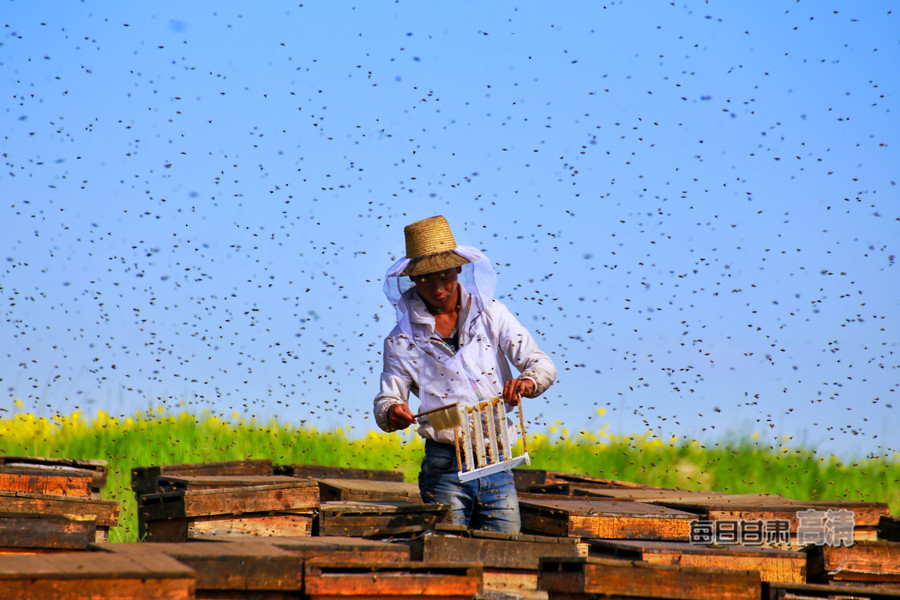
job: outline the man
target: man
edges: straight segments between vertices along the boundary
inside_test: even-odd
[[[451,506],[454,522],[472,528],[518,534],[521,525],[513,475],[507,470],[464,483],[460,483],[452,429],[436,430],[424,416],[418,422],[408,404],[410,391],[420,399],[420,412],[454,404],[465,406],[502,395],[510,409],[518,404],[521,396],[534,397],[544,392],[554,381],[557,370],[548,356],[539,350],[533,338],[504,305],[493,298],[497,278],[489,259],[475,248],[457,246],[445,217],[437,216],[410,224],[405,229],[406,255],[386,272],[384,291],[396,309],[398,322],[385,341],[380,390],[374,401],[375,422],[387,432],[419,424],[418,432],[425,440],[425,455],[418,478],[422,501],[443,503]],[[504,419],[512,441],[517,432],[511,420]],[[511,375],[509,361],[521,372],[517,378]]]

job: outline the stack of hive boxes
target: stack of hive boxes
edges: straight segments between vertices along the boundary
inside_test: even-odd
[[[847,501],[798,501],[771,494],[727,494],[719,492],[665,489],[547,471],[521,472],[523,528],[582,538],[589,545],[588,556],[576,558],[545,557],[541,559],[538,587],[550,597],[570,600],[599,597],[681,599],[686,598],[900,598],[900,539],[890,531],[897,518],[889,515],[886,503]],[[827,521],[834,516],[834,527]]]
[[[132,485],[137,497],[140,535],[148,541],[178,542],[196,538],[236,535],[279,536],[339,535],[369,537],[419,532],[446,518],[446,506],[422,503],[415,484],[404,482],[399,472],[299,465],[274,465],[268,460],[243,461],[159,466],[133,469]]]
[[[524,530],[519,536],[469,530],[448,523],[447,506],[422,504],[415,486],[396,472],[300,465],[274,465],[269,461],[228,462],[145,467],[133,470],[142,543],[91,543],[89,552],[34,556],[19,555],[0,562],[0,597],[257,598],[476,598],[496,600],[573,600],[595,598],[692,599],[900,598],[900,525],[883,502],[801,502],[769,494],[730,494],[660,488],[549,471],[515,470]],[[804,511],[820,515],[852,515],[848,539],[845,519],[826,538],[810,541]]]
[[[118,524],[118,502],[100,499],[100,493],[106,484],[107,466],[106,461],[7,456],[0,458],[0,552],[7,553],[86,549],[89,543],[106,540],[109,529]]]

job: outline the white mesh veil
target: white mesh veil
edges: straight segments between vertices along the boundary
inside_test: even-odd
[[[472,296],[475,304],[481,311],[492,300],[496,286],[496,274],[490,261],[485,255],[474,247],[462,246],[457,246],[454,252],[469,260],[468,264],[463,265],[459,281]],[[414,339],[412,334],[407,301],[413,287],[412,281],[407,277],[398,275],[405,270],[411,260],[405,257],[393,264],[386,272],[384,283],[384,293],[395,309],[397,320],[401,330],[410,340]]]

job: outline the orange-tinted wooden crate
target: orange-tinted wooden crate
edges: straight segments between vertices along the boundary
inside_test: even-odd
[[[665,507],[634,502],[626,502],[553,496],[542,497],[534,494],[522,494],[519,501],[523,532],[561,536],[631,539],[688,540],[690,536],[690,521],[697,518],[694,514]]]
[[[159,554],[170,557],[193,569],[196,575],[196,588],[198,592],[227,591],[278,591],[299,593],[303,587],[303,557],[263,542],[249,541],[245,538],[241,541],[192,541],[181,543],[126,543],[96,544],[92,548],[98,552],[126,556],[137,562],[152,560]]]
[[[739,545],[707,546],[682,542],[669,542],[650,540],[590,540],[590,556],[643,561],[649,563],[753,571],[758,572],[762,581],[770,581],[804,583],[807,581],[807,554],[803,552]]]
[[[46,468],[38,466],[16,466],[2,465],[0,469],[0,490],[4,491],[37,494],[58,495],[88,498],[92,496],[93,475],[91,471],[74,468]]]
[[[833,582],[886,583],[900,588],[900,542],[882,541],[864,541],[856,541],[852,546],[842,545],[838,546],[828,545],[810,547],[810,580]]]
[[[108,476],[108,461],[92,459],[76,459],[52,457],[17,456],[0,456],[0,465],[7,467],[21,467],[38,468],[48,470],[77,470],[89,472],[92,476],[91,488],[93,497],[99,497],[101,490],[105,488]]]
[[[714,521],[759,521],[783,520],[789,522],[791,533],[795,540],[799,520],[797,516],[798,511],[813,510],[819,511],[838,510],[852,511],[854,515],[854,538],[858,540],[876,540],[879,519],[890,512],[888,504],[881,502],[843,501],[801,501],[769,495],[758,497],[738,495],[708,500],[679,500],[659,502],[666,506],[696,513],[704,518]]]
[[[580,598],[595,597],[656,599],[675,600],[760,600],[762,592],[762,586],[758,572],[696,567],[684,567],[668,565],[656,565],[644,562],[590,557],[582,558],[541,558],[539,574],[539,588],[548,592],[551,598],[558,597]]]
[[[158,599],[187,600],[194,598],[195,575],[192,569],[165,555],[143,556],[138,560],[124,555],[106,555],[96,552],[22,555],[5,555],[0,562],[0,599],[59,600],[94,600],[113,599],[154,600]]]
[[[292,479],[290,483],[181,491],[142,495],[138,511],[140,533],[150,541],[177,542],[200,536],[251,535],[274,536],[311,535],[314,511],[318,505],[318,489],[315,483],[307,480]]]
[[[0,513],[0,553],[47,550],[85,550],[96,538],[96,522],[94,517],[76,517],[59,514],[9,513]]]
[[[482,581],[481,567],[477,564],[416,563],[394,564],[382,563],[364,564],[340,563],[332,561],[318,561],[314,559],[307,562],[305,567],[304,592],[307,598],[320,600],[353,598],[359,600],[370,599],[426,597],[431,599],[462,600],[474,599],[481,589]]]
[[[317,516],[315,531],[316,535],[348,536],[355,537],[385,537],[395,535],[413,534],[431,529],[438,523],[449,518],[449,506],[441,504],[426,504],[395,500],[387,501],[351,501],[321,502]]]
[[[116,501],[79,497],[36,494],[30,494],[0,491],[0,512],[32,514],[34,515],[51,514],[67,515],[73,518],[93,519],[96,525],[95,541],[105,541],[110,528],[118,524],[119,505]]]

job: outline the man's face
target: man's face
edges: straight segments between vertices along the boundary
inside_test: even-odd
[[[462,271],[460,266],[442,271],[421,275],[411,276],[411,280],[414,282],[416,289],[419,294],[427,304],[434,308],[444,308],[447,303],[453,299],[456,290],[458,274]]]

